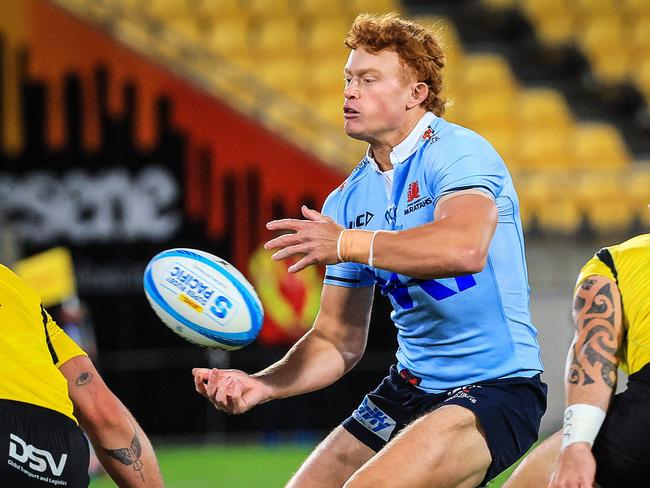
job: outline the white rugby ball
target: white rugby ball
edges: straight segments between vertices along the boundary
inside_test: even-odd
[[[155,312],[167,326],[180,336],[189,341],[205,347],[235,350],[250,344],[257,336],[261,328],[263,319],[263,307],[254,289],[242,274],[228,262],[218,257],[199,250],[179,248],[163,251],[151,259],[144,272],[144,288],[146,296]]]

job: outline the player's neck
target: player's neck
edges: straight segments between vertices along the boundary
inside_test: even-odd
[[[390,154],[394,147],[398,145],[406,139],[427,111],[419,110],[415,110],[408,113],[408,116],[400,127],[390,132],[385,134],[381,137],[369,142],[371,149],[371,154],[381,171],[386,171],[394,168],[390,159]]]

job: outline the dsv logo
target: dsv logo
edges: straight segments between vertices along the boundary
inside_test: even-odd
[[[68,455],[63,453],[57,465],[53,456],[49,451],[37,448],[27,443],[18,436],[14,434],[10,434],[9,452],[9,456],[18,462],[23,464],[29,461],[28,467],[36,471],[42,473],[46,471],[48,467],[55,476],[61,476],[66,463]]]

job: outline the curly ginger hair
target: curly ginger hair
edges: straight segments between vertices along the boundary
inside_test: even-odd
[[[429,89],[429,94],[421,106],[439,116],[443,115],[445,110],[445,99],[441,96],[442,86],[442,70],[445,65],[445,55],[438,39],[432,30],[415,22],[404,19],[398,13],[390,13],[379,15],[364,13],[356,17],[350,30],[347,34],[344,45],[353,50],[360,48],[374,54],[384,50],[391,50],[397,53],[402,63],[410,68],[415,75],[418,81],[426,83]]]

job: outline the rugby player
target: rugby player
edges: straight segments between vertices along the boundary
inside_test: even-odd
[[[576,333],[568,354],[565,383],[566,401],[563,429],[540,444],[519,466],[505,486],[509,488],[524,487],[576,488],[598,486],[605,488],[638,488],[650,486],[650,417],[648,410],[650,394],[650,233],[598,251],[580,271],[575,289],[573,313]],[[629,374],[626,391],[615,395],[618,365]]]
[[[370,143],[367,154],[343,184],[328,197],[322,213],[303,207],[304,220],[288,219],[268,223],[268,229],[293,231],[267,242],[266,249],[277,249],[274,260],[303,255],[288,271],[295,272],[315,263],[328,264],[319,313],[312,328],[280,361],[252,376],[240,371],[196,368],[194,372],[196,389],[222,411],[241,414],[258,403],[312,391],[330,385],[355,366],[364,352],[375,285],[391,300],[399,345],[395,364],[381,384],[364,398],[358,408],[320,444],[288,484],[292,487],[476,487],[486,482],[521,456],[536,439],[540,419],[546,408],[546,386],[539,380],[542,367],[535,329],[530,320],[527,274],[517,194],[503,160],[485,139],[468,129],[445,121],[441,71],[446,57],[431,30],[393,14],[378,16],[363,14],[356,18],[345,42],[351,51],[345,68],[344,125],[347,135]]]
[[[127,409],[106,386],[84,351],[57,325],[43,308],[37,295],[20,277],[0,264],[0,322],[2,329],[0,336],[0,439],[4,446],[0,456],[0,487],[76,488],[89,486],[89,448],[79,424],[89,437],[103,466],[119,487],[162,487],[163,483],[154,451],[147,437]]]

